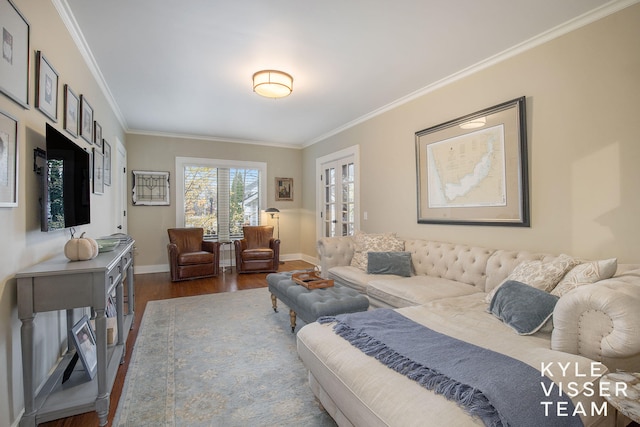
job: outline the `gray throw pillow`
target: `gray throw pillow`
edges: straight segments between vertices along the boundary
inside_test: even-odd
[[[559,298],[546,292],[541,290],[517,281],[508,280],[499,288],[491,301],[489,308],[490,312],[512,328],[520,335],[530,335],[540,330],[551,317],[555,306]]]
[[[411,276],[412,271],[411,256],[410,252],[368,252],[368,257],[367,274],[389,274],[407,277]]]

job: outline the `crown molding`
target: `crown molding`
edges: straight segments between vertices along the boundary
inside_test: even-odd
[[[488,58],[409,94],[339,127],[303,144],[302,149],[315,144],[384,113],[466,77],[552,40],[617,12],[639,2],[640,0],[614,0],[610,2],[584,14],[568,21]]]

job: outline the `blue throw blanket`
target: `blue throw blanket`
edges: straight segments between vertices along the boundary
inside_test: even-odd
[[[338,322],[334,326],[335,332],[368,355],[374,357],[384,364],[434,392],[454,401],[471,415],[479,417],[488,426],[539,427],[583,426],[580,416],[555,417],[555,410],[545,417],[545,408],[541,402],[554,402],[553,408],[557,408],[557,402],[561,402],[567,413],[572,415],[575,406],[566,395],[545,396],[541,382],[548,391],[552,381],[535,368],[508,356],[441,334],[415,322],[390,309],[377,309],[372,311],[319,318],[318,323]]]

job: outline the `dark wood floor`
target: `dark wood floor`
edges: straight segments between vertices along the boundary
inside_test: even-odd
[[[267,287],[266,274],[236,274],[235,269],[222,274],[216,278],[211,278],[171,283],[169,273],[140,274],[135,276],[135,317],[133,328],[128,335],[125,363],[119,368],[111,394],[110,407],[108,425],[111,426],[121,394],[130,359],[141,321],[147,302],[157,300],[216,293],[227,292],[264,287]],[[91,412],[42,424],[39,426],[54,427],[79,427],[98,426],[98,418],[95,412]],[[312,268],[312,265],[303,261],[288,261],[280,265],[279,271],[287,271]]]

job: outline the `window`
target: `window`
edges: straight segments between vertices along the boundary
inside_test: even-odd
[[[176,195],[177,201],[176,218],[178,226],[204,228],[206,237],[222,241],[242,237],[242,229],[244,225],[260,225],[262,201],[266,199],[263,182],[266,175],[266,164],[259,162],[235,162],[213,159],[187,158],[177,157],[176,162]]]

